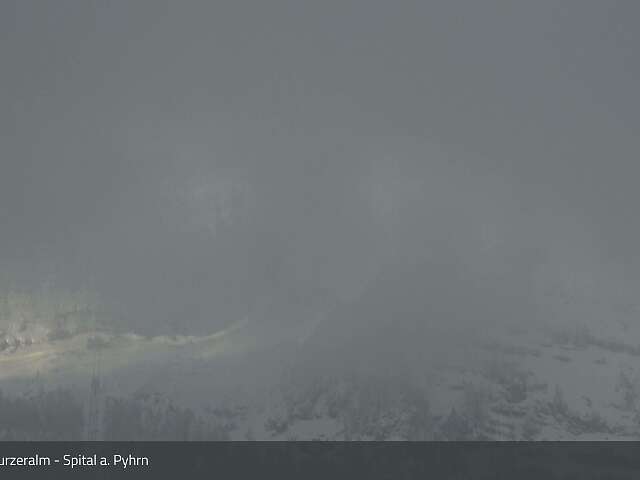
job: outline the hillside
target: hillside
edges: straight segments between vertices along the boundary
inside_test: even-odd
[[[584,325],[574,328],[487,332],[482,342],[460,345],[460,351],[402,371],[364,369],[354,363],[352,370],[332,368],[330,364],[311,365],[305,328],[269,342],[256,342],[253,325],[244,321],[214,335],[202,337],[155,337],[89,332],[7,349],[0,353],[0,385],[5,399],[40,399],[46,392],[67,391],[76,399],[86,423],[91,414],[103,417],[108,409],[111,427],[117,424],[113,405],[133,405],[142,419],[146,410],[165,416],[182,408],[224,438],[241,439],[529,439],[544,440],[631,439],[640,436],[640,345],[638,332],[623,326],[603,337]],[[125,430],[117,433],[106,424],[101,426],[104,435],[130,437],[155,435]]]

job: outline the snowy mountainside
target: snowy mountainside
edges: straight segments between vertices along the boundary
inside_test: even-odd
[[[130,410],[144,419],[166,414],[192,423],[196,417],[205,427],[197,427],[216,438],[285,440],[296,439],[367,440],[440,439],[554,440],[633,439],[640,437],[640,340],[636,329],[617,323],[619,330],[611,329],[605,334],[585,324],[556,328],[486,332],[482,341],[461,346],[459,354],[403,370],[337,370],[307,367],[306,334],[308,326],[288,338],[274,339],[271,344],[257,343],[249,325],[241,323],[226,331],[207,337],[152,337],[85,333],[50,342],[27,345],[0,353],[0,386],[4,396],[33,396],[37,392],[63,388],[76,392],[87,416],[89,402],[96,404],[114,418]],[[102,432],[109,438],[128,438],[127,430],[115,431],[104,423]],[[99,390],[90,380],[99,376]],[[153,436],[150,429],[137,437]],[[170,430],[162,435],[173,438]]]

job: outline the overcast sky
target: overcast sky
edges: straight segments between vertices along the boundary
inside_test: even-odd
[[[7,0],[0,2],[0,264],[10,282],[35,286],[51,277],[64,286],[94,289],[139,326],[179,321],[209,331],[245,316],[295,318],[359,296],[374,279],[412,263],[437,261],[507,286],[517,276],[521,295],[554,269],[610,292],[634,288],[639,277],[640,127],[640,3],[633,1],[283,1],[55,1]]]

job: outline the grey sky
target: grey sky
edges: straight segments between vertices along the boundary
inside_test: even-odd
[[[0,260],[7,278],[37,285],[48,274],[71,286],[90,285],[124,310],[126,316],[165,324],[175,318],[190,318],[199,328],[214,329],[246,314],[295,317],[343,299],[355,298],[380,269],[435,256],[495,278],[505,269],[516,269],[526,291],[538,262],[566,261],[577,271],[607,271],[615,285],[638,281],[640,230],[637,222],[640,114],[639,3],[632,1],[360,1],[153,1],[6,1],[0,3]]]

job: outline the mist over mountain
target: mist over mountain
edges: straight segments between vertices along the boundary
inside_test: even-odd
[[[636,366],[640,225],[637,221],[640,125],[638,3],[590,1],[485,2],[328,0],[321,2],[268,1],[142,1],[132,2],[7,0],[0,6],[0,380],[23,387],[41,370],[46,382],[83,385],[98,350],[104,349],[112,390],[123,394],[163,386],[185,401],[201,405],[230,386],[258,383],[267,390],[282,371],[328,369],[341,375],[358,368],[400,377],[407,371],[428,383],[440,411],[429,425],[447,425],[450,391],[463,392],[477,380],[504,414],[515,403],[541,424],[606,430],[596,417],[576,421],[583,395],[620,425],[630,425],[629,413],[609,412],[615,388],[605,377],[622,373],[631,392]],[[323,410],[347,408],[333,378],[309,387],[311,397],[341,407],[307,406],[303,415],[245,418],[247,425],[259,418],[264,436],[326,428],[333,435],[358,436]],[[566,410],[553,394],[555,384],[573,393]],[[378,389],[378,378],[352,387]],[[322,426],[295,423],[311,421],[317,407]],[[142,361],[138,368],[121,365],[127,357]],[[423,409],[422,394],[410,408]],[[597,377],[602,392],[589,390]]]

